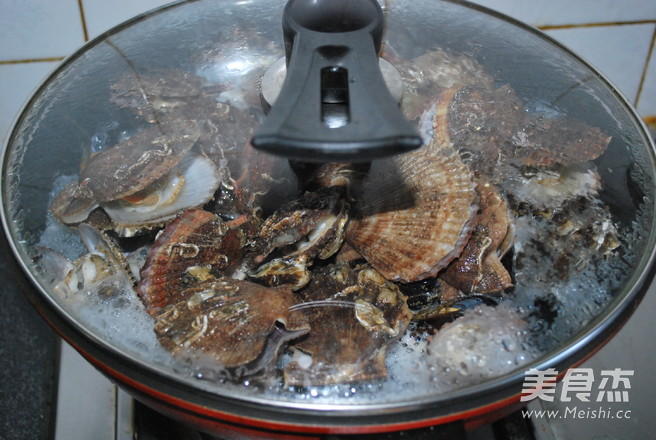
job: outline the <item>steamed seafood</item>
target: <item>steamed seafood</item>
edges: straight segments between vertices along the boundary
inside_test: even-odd
[[[378,271],[389,280],[410,282],[434,276],[462,251],[470,234],[477,207],[472,174],[456,154],[430,154],[420,151],[388,161],[375,162],[364,180],[354,208],[354,214],[347,228],[346,240]]]
[[[298,303],[292,308],[307,317],[311,329],[307,336],[292,345],[294,356],[285,369],[285,384],[299,386],[321,385],[377,379],[386,376],[385,357],[386,347],[404,332],[411,318],[405,299],[397,287],[368,266],[352,270],[348,265],[328,266],[320,273],[315,274],[309,286],[298,293]]]
[[[226,223],[213,213],[201,210],[190,210],[185,212],[167,226],[159,235],[151,247],[146,262],[140,273],[141,281],[138,287],[138,292],[149,313],[155,314],[163,307],[171,303],[184,300],[188,288],[198,283],[231,275],[238,270],[243,260],[243,251],[247,238],[240,222]]]
[[[306,333],[309,329],[306,318],[301,314],[290,310],[295,300],[290,289],[283,288],[271,289],[249,282],[222,278],[196,284],[181,292],[180,300],[172,301],[156,314],[155,332],[163,346],[177,356],[192,356],[200,353],[218,362],[217,368],[238,369],[233,374],[240,376],[248,375],[273,366],[281,345]],[[276,341],[272,346],[269,341]]]
[[[593,161],[601,155],[611,140],[597,128],[565,116],[534,114],[509,85],[498,86],[474,59],[440,49],[418,57],[406,73],[412,93],[404,99],[404,111],[420,121],[426,145],[414,153],[364,164],[303,164],[257,152],[247,142],[261,114],[231,104],[228,94],[211,95],[202,79],[174,71],[168,79],[162,73],[130,77],[112,87],[110,100],[143,125],[139,131],[83,159],[79,178],[53,198],[51,214],[63,224],[79,226],[81,233],[98,224],[126,249],[136,250],[131,265],[139,269],[135,294],[154,323],[155,341],[198,378],[243,381],[254,375],[289,389],[384,380],[388,376],[387,353],[401,342],[409,326],[432,337],[439,334],[445,322],[458,320],[470,310],[485,310],[512,299],[511,290],[534,279],[541,287],[584,266],[587,259],[609,256],[619,244],[608,209],[596,197],[602,185]],[[44,249],[41,266],[57,275],[48,281],[70,299],[119,275],[117,262],[94,250],[77,260],[70,260]],[[567,245],[572,239],[586,244],[572,251]],[[540,275],[524,268],[547,265]],[[428,355],[439,357],[434,343]],[[436,63],[445,69],[430,70]]]

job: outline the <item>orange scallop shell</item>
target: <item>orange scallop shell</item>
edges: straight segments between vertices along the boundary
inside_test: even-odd
[[[155,331],[162,345],[176,355],[187,356],[202,353],[219,362],[222,367],[235,368],[256,360],[267,347],[267,342],[278,325],[283,325],[288,338],[297,337],[309,332],[309,325],[302,313],[290,311],[295,301],[293,292],[288,288],[270,288],[246,281],[223,279],[206,281],[189,288],[185,295],[187,299],[178,301],[161,310],[156,319]],[[275,353],[268,353],[269,357],[275,359]],[[271,347],[275,352],[280,347]]]
[[[196,283],[228,274],[242,262],[242,246],[245,240],[241,228],[231,228],[215,214],[201,210],[188,210],[170,224],[161,232],[152,246],[141,273],[141,279],[137,291],[149,314],[155,314],[164,306],[184,299],[184,293],[188,288]]]
[[[476,194],[471,172],[455,153],[439,152],[436,147],[429,153],[424,150],[390,160],[374,162],[369,173],[363,182],[355,207],[355,214],[347,228],[347,241],[378,271],[389,280],[411,282],[434,276],[461,252],[471,232],[471,225],[476,213]]]

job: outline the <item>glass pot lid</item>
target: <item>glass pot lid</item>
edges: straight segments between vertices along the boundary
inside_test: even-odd
[[[385,1],[381,57],[382,75],[411,130],[408,138],[419,136],[421,147],[399,155],[327,162],[300,155],[291,159],[252,148],[251,139],[267,120],[268,105],[262,101],[263,77],[275,65],[283,75],[285,51],[281,29],[284,0],[179,3],[141,16],[93,40],[61,65],[34,95],[14,127],[3,156],[3,221],[18,257],[54,309],[92,339],[185,386],[237,398],[297,403],[351,405],[437,400],[447,393],[517,375],[588,336],[611,312],[636,297],[653,250],[654,155],[644,130],[628,105],[598,73],[545,36],[522,25],[467,4],[427,0]],[[361,119],[349,92],[362,85],[337,65],[329,73],[321,105],[337,107],[336,129]]]

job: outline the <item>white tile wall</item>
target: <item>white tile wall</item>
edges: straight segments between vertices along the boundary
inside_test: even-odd
[[[546,30],[546,33],[577,53],[607,76],[629,101],[635,104],[638,94],[646,61],[649,54],[652,38],[656,29],[656,24],[652,23],[641,24],[589,27],[581,27]]]
[[[652,53],[650,58],[643,85],[643,87],[636,106],[641,115],[651,115],[652,117],[656,116],[656,54],[654,48],[652,48]],[[655,125],[656,121],[654,121]]]
[[[78,6],[76,0],[2,0],[0,0],[0,60],[15,60],[41,58],[62,57],[70,53],[84,42],[83,29]]]
[[[498,11],[522,21],[537,26],[581,25],[593,23],[606,23],[629,22],[652,20],[656,17],[656,1],[652,0],[521,0],[470,0],[476,3]]]
[[[104,0],[82,0],[86,21],[89,38],[93,38],[98,35],[114,26],[139,14],[172,2],[169,0],[114,0],[110,1]]]
[[[548,0],[475,0],[473,1],[544,29],[549,35],[561,41],[603,72],[639,110],[642,116],[656,119],[656,56],[654,52],[654,38],[656,31],[656,0]],[[0,142],[4,142],[11,122],[32,90],[53,67],[56,61],[62,59],[83,44],[84,40],[94,37],[133,16],[168,3],[167,0],[59,0],[0,0]]]

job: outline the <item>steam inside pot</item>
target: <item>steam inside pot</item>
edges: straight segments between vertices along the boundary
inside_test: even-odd
[[[534,98],[523,83],[506,80],[505,68],[470,47],[418,47],[402,23],[393,23],[383,55],[400,73],[406,85],[400,107],[421,133],[425,144],[416,152],[363,164],[335,163],[321,165],[295,162],[255,151],[248,142],[264,115],[259,98],[259,79],[275,58],[269,33],[255,32],[253,47],[262,47],[260,62],[250,55],[246,37],[235,31],[235,42],[193,53],[186,68],[137,68],[133,63],[110,75],[103,89],[111,110],[94,113],[95,123],[76,154],[66,155],[67,165],[46,179],[47,207],[44,223],[21,235],[42,283],[60,307],[112,346],[200,388],[288,401],[351,404],[408,400],[462,389],[523,369],[577,335],[610,304],[640,258],[651,217],[649,178],[632,140],[602,117],[571,110],[558,99]],[[36,154],[16,148],[13,153],[16,170]],[[19,227],[38,221],[23,212],[11,219]],[[12,180],[11,191],[28,193],[35,187]],[[577,77],[570,81],[578,86],[586,82]],[[20,141],[29,145],[31,132]],[[9,201],[20,207],[20,196]]]

